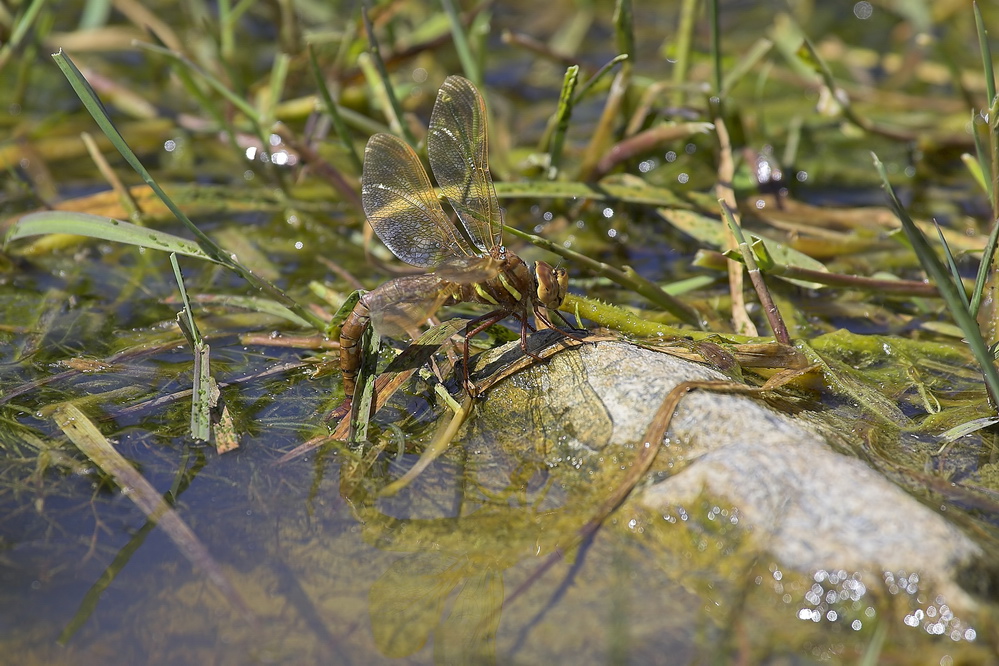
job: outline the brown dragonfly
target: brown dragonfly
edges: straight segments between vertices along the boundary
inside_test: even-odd
[[[468,339],[511,315],[521,322],[521,348],[530,355],[525,342],[531,312],[545,325],[555,329],[543,309],[558,310],[567,292],[567,273],[539,260],[532,270],[525,261],[502,245],[503,213],[499,207],[488,165],[486,107],[474,84],[459,76],[449,76],[440,88],[431,117],[427,142],[431,170],[457,216],[460,226],[447,217],[414,149],[392,134],[372,135],[365,149],[362,177],[362,202],[366,217],[376,234],[396,257],[414,266],[431,269],[431,273],[393,279],[362,296],[343,324],[340,335],[340,362],[347,402],[352,399],[361,362],[360,338],[371,322],[379,333],[395,337],[410,333],[443,306],[472,301],[492,306],[492,312],[470,320],[464,330],[465,385],[468,389]]]

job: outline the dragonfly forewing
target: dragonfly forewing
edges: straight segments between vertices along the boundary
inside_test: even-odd
[[[395,256],[411,265],[427,268],[437,266],[446,258],[479,254],[467,245],[444,212],[426,173],[413,149],[401,139],[389,134],[375,134],[368,142],[365,152],[362,177],[362,202],[365,214],[374,231]]]
[[[459,76],[448,76],[440,89],[430,120],[428,139],[428,155],[433,173],[443,192],[458,215],[470,238],[483,252],[502,243],[502,216],[492,181],[488,164],[487,112],[483,99],[471,82]]]

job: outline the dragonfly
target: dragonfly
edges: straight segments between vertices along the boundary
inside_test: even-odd
[[[380,334],[398,338],[410,333],[442,307],[467,302],[491,305],[490,313],[471,319],[464,329],[465,389],[473,391],[468,375],[469,339],[505,318],[514,317],[521,323],[521,347],[525,353],[541,361],[527,349],[528,317],[532,314],[548,328],[555,328],[546,311],[557,312],[568,290],[567,272],[540,260],[532,267],[502,244],[503,212],[499,206],[488,164],[486,104],[475,86],[463,76],[448,76],[440,88],[431,116],[427,141],[428,157],[434,177],[457,216],[457,224],[444,211],[427,174],[413,148],[396,136],[383,133],[372,135],[366,146],[362,168],[361,195],[365,215],[374,232],[396,257],[409,264],[432,272],[396,278],[362,295],[345,320],[340,333],[340,363],[347,406],[352,399],[362,358],[361,337],[370,325]]]

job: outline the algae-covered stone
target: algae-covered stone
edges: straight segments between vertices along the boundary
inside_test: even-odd
[[[665,478],[634,493],[632,500],[661,515],[704,494],[729,501],[740,511],[740,523],[763,549],[787,566],[803,571],[821,570],[918,571],[948,587],[960,567],[982,553],[979,546],[954,525],[859,460],[835,451],[817,430],[800,418],[787,416],[751,397],[698,390],[682,398],[656,463]],[[727,380],[721,373],[702,365],[623,342],[602,342],[561,351],[544,364],[534,365],[497,384],[482,402],[470,431],[473,445],[477,438],[521,456],[540,456],[572,483],[584,483],[602,464],[628,465],[652,417],[670,390],[683,380]]]

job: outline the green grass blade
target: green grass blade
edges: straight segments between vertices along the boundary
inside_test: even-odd
[[[390,107],[392,115],[398,120],[398,130],[403,138],[413,147],[417,146],[418,142],[406,123],[402,122],[403,114],[403,109],[396,95],[386,66],[381,56],[380,48],[375,33],[374,27],[370,19],[366,2],[361,9],[362,16],[370,47],[368,52],[382,84],[384,94]]]
[[[616,56],[606,63],[602,67],[580,86],[573,100],[574,104],[578,102],[585,97],[594,86],[598,82],[619,63],[627,61],[629,56],[623,53]]]
[[[728,72],[724,75],[721,85],[720,98],[725,99],[730,95],[732,90],[748,72],[752,70],[772,49],[774,45],[772,41],[764,38],[757,41],[745,55],[741,56]]]
[[[959,285],[957,292],[961,297],[965,308],[969,306],[967,296],[964,290],[961,276],[957,266],[955,258],[938,223],[934,218],[933,222],[938,234],[950,273],[955,285]]]
[[[549,180],[554,180],[558,177],[565,137],[568,130],[573,106],[573,95],[578,79],[579,66],[574,65],[567,68],[565,75],[556,113],[556,123],[549,150],[549,164],[547,176]]]
[[[976,118],[979,114],[973,111],[971,121],[972,135],[975,147],[975,157],[977,161],[978,172],[972,171],[972,174],[979,183],[991,203],[993,195],[993,181],[989,156],[975,122]],[[968,165],[970,171],[972,166]]]
[[[473,53],[466,33],[456,6],[453,0],[440,0],[447,16],[451,31],[453,42],[465,75],[476,87],[481,88],[483,84],[482,71]]]
[[[351,139],[352,136],[346,124],[338,106],[333,99],[321,71],[313,48],[310,44],[307,50],[311,71],[315,80],[317,88],[325,110],[329,115],[340,142],[346,150],[349,157],[358,174],[362,169],[362,161]]]
[[[988,104],[992,105],[996,97],[996,84],[990,48],[988,42],[988,36],[983,17],[977,2],[973,2],[973,7],[976,27],[980,50],[983,62],[983,67],[987,92]]]
[[[711,46],[713,69],[713,90],[716,95],[720,94],[722,87],[723,75],[721,49],[720,10],[718,0],[709,0],[708,4],[709,10],[711,29]]]
[[[972,316],[977,317],[992,267],[993,261],[999,241],[999,220],[994,220],[991,231],[983,251],[971,299],[970,310]]]
[[[158,250],[166,251],[210,261],[215,261],[192,241],[175,235],[110,218],[81,213],[61,211],[45,211],[25,215],[12,226],[5,239],[5,244],[15,240],[33,236],[51,234],[71,234]]]
[[[527,199],[538,198],[589,199],[599,201],[615,201],[677,209],[691,209],[692,205],[669,189],[645,185],[615,184],[549,181],[511,181],[494,183],[498,198],[502,199],[511,198]]]
[[[41,10],[46,3],[46,0],[33,0],[26,10],[16,21],[7,41],[0,49],[0,69],[1,71],[14,54],[26,36],[30,33]]]
[[[208,257],[234,271],[252,285],[268,293],[320,331],[326,324],[316,315],[300,305],[271,283],[257,276],[225,252],[209,237],[201,231],[164,191],[142,164],[111,121],[100,99],[69,57],[60,50],[53,57],[87,110],[110,141],[126,161],[161,200],[181,223],[193,233],[198,244]]]
[[[178,219],[195,234],[203,250],[215,260],[225,263],[222,259],[222,250],[187,217],[166,194],[141,163],[112,122],[100,99],[69,57],[60,50],[52,56],[70,83],[77,95],[103,132],[130,166],[157,195]]]
[[[618,53],[633,57],[635,52],[634,18],[632,4],[631,0],[617,0],[613,16],[613,21],[615,32],[615,43]]]
[[[893,208],[921,264],[931,279],[935,282],[955,321],[961,329],[975,358],[979,363],[991,397],[999,396],[999,375],[992,356],[974,317],[966,306],[963,298],[958,292],[958,288],[920,230],[908,215],[892,188],[883,164],[877,156],[872,153],[874,163]]]
[[[697,10],[700,6],[699,0],[682,0],[680,8],[680,15],[674,35],[668,48],[662,55],[673,63],[671,81],[674,92],[672,99],[673,106],[680,108],[684,105],[684,90],[690,66],[690,58],[696,25]]]
[[[209,441],[211,436],[211,411],[218,395],[218,390],[210,374],[210,346],[206,344],[195,321],[181,270],[175,253],[171,253],[170,258],[171,264],[181,297],[183,309],[177,316],[178,323],[192,347],[194,353],[192,399],[190,423],[190,430],[192,438],[198,441]]]
[[[275,110],[281,100],[288,74],[291,58],[287,53],[280,52],[276,55],[273,61],[267,94],[259,114],[262,126],[271,126],[275,119]]]
[[[367,441],[369,424],[374,396],[374,386],[377,375],[377,365],[381,339],[379,335],[370,325],[365,331],[361,341],[363,349],[362,362],[356,380],[354,396],[346,396],[352,398],[354,406],[348,416],[350,420],[350,428],[347,441],[354,443]]]
[[[170,258],[171,264],[178,287],[183,306],[182,316],[184,316],[187,329],[185,333],[189,336],[189,341],[194,347],[203,344],[203,339],[194,319],[190,302],[184,282],[182,273],[175,253],[171,253]]]
[[[198,75],[201,79],[252,122],[259,125],[262,121],[259,112],[244,98],[228,87],[219,79],[182,55],[161,46],[141,42],[136,45],[145,50],[164,56],[180,65],[185,69]]]

